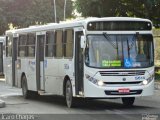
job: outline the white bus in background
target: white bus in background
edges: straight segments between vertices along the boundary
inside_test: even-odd
[[[3,43],[5,39],[5,37],[4,36],[0,36],[0,76],[3,75],[3,54],[4,56],[3,51]]]
[[[41,26],[18,29],[13,31],[6,31],[6,44],[5,71],[6,81],[13,86],[22,87],[23,95],[26,99],[31,95],[31,91],[35,91],[41,95],[64,95],[66,99],[66,105],[71,108],[74,103],[75,97],[88,98],[122,98],[123,105],[129,106],[133,105],[136,96],[137,97],[153,95],[154,87],[154,51],[152,31],[152,24],[150,20],[137,18],[119,17],[111,17],[107,18],[93,18],[65,23],[52,24]]]

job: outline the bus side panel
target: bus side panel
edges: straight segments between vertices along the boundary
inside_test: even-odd
[[[27,72],[26,71],[27,75],[26,73],[28,84],[28,89],[33,91],[37,91],[37,87],[36,76],[36,60],[34,59],[28,59],[25,61],[27,66],[28,66],[26,70]]]
[[[71,76],[73,76],[73,70],[71,64],[72,66],[72,61],[68,59],[47,59],[49,60],[45,60],[45,81],[46,79],[45,84],[45,91],[51,93],[55,94],[56,95],[63,95],[63,84],[64,78],[67,74],[71,79]]]
[[[62,82],[60,84],[61,89],[60,87],[61,90],[63,95],[63,90],[62,92],[63,88],[63,81],[66,75],[67,76],[68,76],[72,84],[72,88],[73,96],[75,95],[75,79],[73,79],[74,69],[74,63],[73,59],[62,59],[59,64],[59,72],[60,80],[62,80]]]
[[[59,94],[60,89],[59,85],[60,87],[59,83],[58,78],[59,69],[58,71],[59,63],[59,59],[45,59],[44,65],[45,71],[45,91],[51,93],[55,94]]]
[[[4,68],[6,68],[4,70],[6,71],[4,71],[6,83],[12,86],[12,58],[10,57],[5,57],[4,62],[5,60],[4,64]]]
[[[35,59],[30,59],[26,58],[28,59],[21,59],[21,67],[18,71],[18,77],[21,82],[21,79],[22,73],[25,73],[27,79],[28,89],[29,90],[33,91],[37,91],[36,76],[36,68],[35,70],[36,66]]]

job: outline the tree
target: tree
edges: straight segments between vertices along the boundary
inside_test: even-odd
[[[118,16],[122,16],[127,17],[125,16],[134,17],[138,17],[151,19],[156,25],[160,24],[160,4],[160,0],[76,0],[75,3],[75,10],[76,8],[78,12],[82,14],[82,16],[87,17],[91,16],[96,17],[109,17]]]
[[[0,5],[0,35],[3,35],[4,33],[4,29],[5,31],[8,27],[7,18],[5,14],[5,2],[3,0],[1,1],[0,2],[1,2]]]
[[[82,13],[82,16],[86,17],[91,16],[98,17],[111,16],[115,15],[114,16],[118,13],[116,11],[118,10],[119,6],[116,6],[119,4],[119,0],[76,0],[75,3],[75,8],[76,8],[78,12]]]
[[[54,9],[53,0],[0,0],[0,25],[1,31],[0,29],[0,34],[4,34],[5,30],[9,29],[8,28],[8,24],[12,23],[14,27],[20,28],[25,27],[26,27],[37,24],[44,24],[54,22]],[[57,12],[57,19],[59,20],[63,20],[64,6],[64,0],[56,0]],[[72,9],[73,9],[71,0],[67,0],[66,17],[68,18],[72,16]]]

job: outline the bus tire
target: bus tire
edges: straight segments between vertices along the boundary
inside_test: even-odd
[[[123,105],[127,107],[129,107],[133,106],[135,99],[135,97],[127,97],[125,98],[126,97],[122,98]]]
[[[30,96],[30,94],[28,90],[27,80],[25,74],[22,78],[22,94],[25,99],[28,99]]]
[[[65,86],[65,98],[66,104],[68,108],[72,108],[74,106],[73,103],[74,105],[74,100],[72,90],[72,86],[70,80],[67,80]]]

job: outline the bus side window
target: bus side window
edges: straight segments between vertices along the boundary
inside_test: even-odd
[[[48,33],[47,31],[46,37],[46,41],[45,54],[46,57],[53,57],[54,55],[54,50],[55,46],[54,48],[55,44],[55,38],[54,31],[49,31]]]
[[[59,58],[63,57],[63,31],[61,30],[56,30],[55,35],[56,36],[55,39],[56,37],[55,44],[55,57]]]
[[[27,57],[34,57],[35,55],[35,45],[36,35],[33,33],[31,33],[29,34],[28,35],[27,45],[25,46],[27,46],[26,51],[27,51],[26,54]]]
[[[21,57],[25,57],[26,55],[26,45],[27,39],[27,35],[21,35],[19,36],[18,49],[18,56]]]
[[[74,33],[72,29],[67,29],[69,30],[65,30],[64,34],[65,32],[64,42],[63,40],[64,44],[63,42],[64,46],[64,57],[68,58],[72,58],[73,56],[73,43],[74,39],[73,41],[74,37]]]

